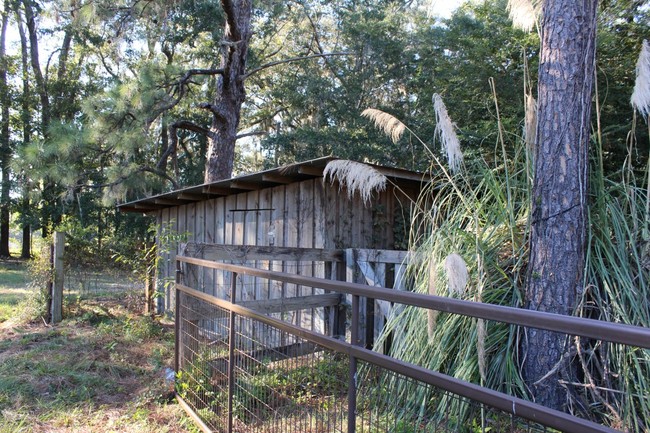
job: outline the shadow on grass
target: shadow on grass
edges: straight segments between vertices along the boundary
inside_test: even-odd
[[[195,431],[191,423],[176,404],[172,404],[171,384],[165,382],[164,369],[170,367],[173,357],[173,329],[162,325],[155,319],[135,313],[129,307],[128,298],[135,295],[123,295],[83,300],[78,297],[68,297],[65,302],[64,321],[56,326],[46,326],[42,323],[28,323],[0,329],[0,432],[82,431],[157,432],[178,432]]]

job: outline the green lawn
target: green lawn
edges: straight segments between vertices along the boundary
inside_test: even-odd
[[[15,261],[0,261],[0,323],[5,321],[14,316],[16,308],[20,301],[24,299],[28,293],[28,281],[26,268],[23,262]]]
[[[109,290],[90,290],[83,294],[66,290],[63,321],[53,326],[47,325],[40,319],[30,322],[20,319],[9,320],[18,309],[26,308],[19,302],[29,294],[25,266],[19,263],[0,262],[0,433],[85,432],[156,433],[199,432],[173,398],[172,385],[165,381],[165,371],[173,366],[174,342],[173,326],[141,314],[143,300],[142,291],[134,288],[119,290],[109,284]],[[97,279],[103,283],[107,278]],[[100,289],[108,286],[102,283]]]

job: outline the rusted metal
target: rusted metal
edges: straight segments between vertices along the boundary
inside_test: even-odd
[[[347,419],[348,423],[348,432],[354,432],[356,427],[356,412],[357,390],[357,359],[352,353],[349,357],[348,396],[348,415]],[[351,334],[351,343],[354,345],[358,344],[359,316],[359,297],[353,294],[352,301]]]
[[[236,334],[235,323],[235,312],[230,308],[229,321],[229,342],[228,349],[229,347],[228,358],[228,416],[227,429],[228,433],[233,433],[233,407],[235,383],[234,367],[235,351],[235,338]],[[230,295],[233,305],[236,299],[236,287],[237,273],[232,273]]]
[[[176,287],[175,292],[175,314],[174,329],[175,335],[174,368],[177,374],[180,370],[180,326],[180,310],[181,306],[180,301],[180,291]],[[180,261],[176,261],[176,274],[175,281],[177,286],[180,282],[181,270],[181,266]]]
[[[241,316],[248,317],[340,353],[347,354],[351,360],[356,358],[459,395],[500,410],[506,413],[554,428],[562,431],[576,433],[598,432],[605,433],[614,433],[619,431],[602,425],[586,420],[528,401],[470,383],[405,362],[396,359],[364,348],[304,329],[280,320],[260,314],[256,312],[224,300],[210,297],[188,287],[179,285],[179,290],[202,299],[214,305],[231,311]],[[350,433],[356,431],[352,429]]]
[[[194,411],[193,409],[180,395],[176,394],[176,399],[179,404],[190,416],[196,424],[201,430],[202,432],[207,433],[213,433],[213,432]]]
[[[177,259],[186,263],[250,275],[273,280],[320,288],[347,294],[377,299],[478,318],[528,327],[543,329],[638,347],[650,349],[650,329],[636,326],[535,311],[512,307],[494,305],[443,297],[368,286],[360,284],[336,281],[251,268],[179,256]]]

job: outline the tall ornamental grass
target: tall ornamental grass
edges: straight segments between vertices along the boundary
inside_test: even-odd
[[[481,159],[465,160],[459,168],[450,161],[442,163],[428,146],[407,128],[429,152],[432,161],[430,169],[432,180],[419,197],[413,217],[410,248],[419,259],[409,264],[408,272],[414,291],[500,305],[522,307],[528,251],[528,222],[531,184],[529,147],[523,138],[517,140],[515,153],[507,155],[504,142],[506,133],[499,122],[499,137],[495,144],[496,166]],[[650,240],[648,236],[648,172],[639,177],[628,162],[623,176],[605,178],[601,169],[602,152],[597,145],[591,175],[591,193],[589,239],[583,295],[575,315],[650,327]],[[389,347],[390,356],[516,396],[530,397],[520,374],[520,330],[515,326],[413,307],[394,308],[376,347]],[[575,413],[627,431],[647,431],[650,426],[650,351],[584,339],[576,338],[575,363],[582,379],[563,384],[572,390],[571,406]],[[485,422],[479,409],[444,393],[434,393],[408,383],[393,381],[395,407],[404,406],[408,412],[449,423],[450,415],[461,425]],[[466,281],[460,289],[457,276],[464,272],[458,258],[463,262],[467,273]],[[450,264],[451,256],[457,265]]]

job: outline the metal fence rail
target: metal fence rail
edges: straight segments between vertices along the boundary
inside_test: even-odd
[[[359,295],[395,302],[580,335],[598,336],[602,339],[645,347],[650,347],[650,333],[647,329],[476,303],[396,291],[216,263],[198,259],[178,257],[178,261],[232,272],[230,299],[236,299],[237,273],[325,289],[352,295],[350,343],[304,329],[281,320],[206,294],[177,283],[177,355],[176,363],[178,395],[205,431],[230,432],[494,432],[554,431],[547,428],[570,432],[614,432],[610,428],[410,364],[358,346]],[[461,420],[473,420],[471,425],[461,425]]]

